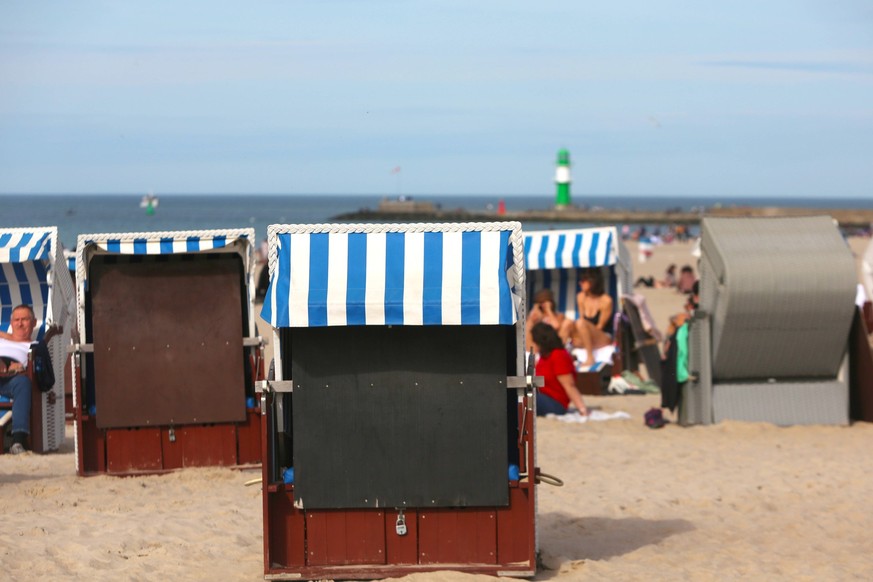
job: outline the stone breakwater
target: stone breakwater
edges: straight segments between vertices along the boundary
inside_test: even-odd
[[[364,221],[447,222],[492,221],[549,222],[559,223],[563,222],[601,224],[698,224],[702,217],[787,217],[828,215],[835,219],[842,228],[868,229],[873,223],[873,209],[833,209],[786,207],[733,207],[708,208],[700,212],[688,212],[598,209],[594,210],[571,207],[561,209],[512,211],[499,214],[495,211],[472,211],[464,209],[414,208],[386,208],[372,209],[364,208],[357,211],[333,216],[334,221]]]

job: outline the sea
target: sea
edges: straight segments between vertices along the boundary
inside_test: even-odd
[[[259,240],[266,238],[268,224],[310,224],[336,222],[335,216],[365,208],[376,209],[385,195],[223,194],[218,195],[192,194],[158,194],[159,204],[152,215],[140,206],[142,195],[118,194],[2,194],[0,198],[0,227],[58,226],[60,240],[67,249],[74,249],[80,234],[180,231],[253,227]],[[777,206],[833,209],[838,208],[873,208],[873,198],[804,198],[764,197],[748,198],[668,196],[574,196],[574,205],[617,210],[665,210],[690,211],[717,206]],[[433,202],[445,210],[461,209],[476,211],[496,209],[502,199],[508,211],[540,210],[553,207],[554,195],[434,195],[415,195],[414,200]],[[562,223],[558,224],[523,223],[523,228],[529,230],[585,227],[591,224]]]

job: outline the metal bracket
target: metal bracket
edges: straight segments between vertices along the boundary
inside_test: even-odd
[[[267,344],[261,336],[254,337],[243,337],[243,347],[263,347]]]
[[[274,380],[263,380],[255,382],[255,391],[258,393],[274,392],[272,393],[289,393],[293,392],[293,380],[282,381]]]
[[[94,353],[94,345],[90,343],[77,343],[70,346],[69,351],[73,353]]]
[[[512,389],[522,389],[532,387],[542,387],[544,384],[544,379],[540,376],[507,376],[507,388]]]

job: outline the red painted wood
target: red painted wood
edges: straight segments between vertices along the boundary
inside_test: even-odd
[[[305,521],[303,512],[293,507],[293,493],[281,490],[272,493],[264,492],[264,502],[267,519],[264,524],[266,538],[265,549],[265,572],[277,567],[303,567],[306,561],[305,548]]]
[[[105,431],[97,428],[95,418],[83,416],[78,422],[79,454],[79,474],[82,475],[106,472],[106,436]]]
[[[418,527],[417,523],[418,517],[417,510],[405,510],[404,515],[407,531],[406,535],[401,536],[397,534],[397,520],[399,512],[393,509],[385,511],[386,564],[418,564]]]
[[[232,424],[218,424],[216,425],[195,425],[176,428],[176,442],[169,446],[178,446],[182,452],[182,467],[222,466],[232,466],[236,464],[236,426]]]
[[[247,417],[245,422],[237,425],[237,460],[238,464],[255,464],[261,462],[261,417],[259,409],[249,409],[247,412]]]
[[[371,564],[384,564],[386,559],[385,544],[385,529],[384,514],[382,510],[363,509],[361,510],[333,510],[305,511],[307,544],[307,564],[312,565]]]
[[[487,564],[495,564],[497,560],[496,525],[496,511],[490,509],[468,508],[466,509],[422,510],[419,517],[419,560],[421,564],[468,564],[472,563]]]
[[[535,552],[533,518],[533,504],[529,488],[510,488],[510,505],[505,508],[497,508],[497,563],[504,564],[526,562],[530,564],[535,564]]]
[[[137,429],[106,429],[107,473],[121,475],[146,471],[158,471],[162,469],[161,433],[159,428],[141,428]]]

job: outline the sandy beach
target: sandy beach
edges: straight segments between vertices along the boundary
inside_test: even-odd
[[[767,424],[726,422],[714,426],[683,428],[671,422],[658,431],[647,428],[641,419],[646,410],[660,404],[660,395],[586,397],[590,407],[630,413],[631,419],[575,424],[548,419],[538,421],[538,463],[543,471],[563,479],[564,487],[541,485],[538,490],[538,543],[543,565],[536,580],[865,580],[873,578],[873,514],[867,506],[873,495],[873,425],[859,422],[847,427],[812,426],[781,428]],[[161,476],[120,478],[75,476],[72,427],[68,425],[65,445],[55,454],[0,455],[0,580],[86,579],[91,580],[211,580],[254,581],[263,579],[263,542],[260,487],[244,485],[261,472],[224,469],[189,469]],[[667,264],[695,264],[691,242],[657,246],[651,259],[639,264],[634,244],[628,246],[634,261],[634,276],[662,276]],[[662,331],[670,315],[681,310],[685,297],[670,289],[644,289],[651,312]],[[408,576],[405,580],[491,580],[487,577],[443,572]],[[851,239],[852,250],[860,257],[870,239]]]

